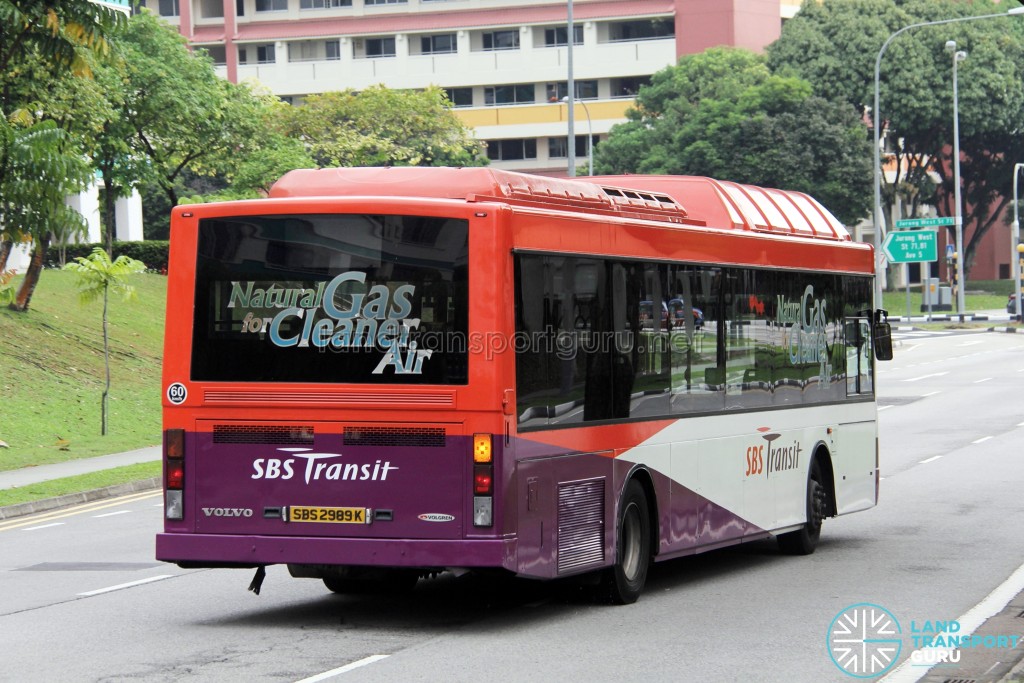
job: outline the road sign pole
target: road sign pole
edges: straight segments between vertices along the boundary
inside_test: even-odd
[[[905,282],[907,317],[909,321],[911,315],[911,302],[910,295],[909,272],[909,264],[904,264],[903,274]]]

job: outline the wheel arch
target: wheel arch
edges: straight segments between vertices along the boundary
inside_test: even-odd
[[[642,488],[648,504],[648,513],[650,529],[649,548],[651,557],[657,556],[660,545],[661,534],[660,529],[660,517],[658,511],[658,499],[652,475],[646,468],[639,465],[630,471],[625,479],[619,494],[619,499],[616,503],[616,519],[618,514],[618,507],[625,492],[631,481],[636,480]]]
[[[825,487],[828,497],[826,515],[834,518],[837,514],[836,489],[835,477],[831,454],[827,446],[824,442],[819,442],[814,450],[813,462],[817,462],[823,479],[822,483]]]

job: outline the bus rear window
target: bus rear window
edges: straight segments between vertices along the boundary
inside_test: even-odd
[[[466,220],[402,215],[325,214],[228,217],[200,220],[196,274],[191,376],[194,381],[438,384],[465,384],[467,380],[468,224]]]

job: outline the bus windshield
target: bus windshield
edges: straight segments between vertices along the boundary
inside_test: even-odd
[[[191,378],[197,381],[440,384],[466,384],[467,376],[466,340],[468,311],[468,222],[460,219],[404,215],[306,214],[290,215],[218,217],[200,221],[196,269]]]

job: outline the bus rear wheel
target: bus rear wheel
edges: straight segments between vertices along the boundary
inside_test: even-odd
[[[642,487],[636,480],[632,480],[627,486],[620,504],[616,530],[616,557],[614,565],[604,571],[602,578],[602,591],[604,599],[613,604],[630,604],[636,602],[645,584],[650,561],[650,541],[651,529],[647,498]]]
[[[813,460],[808,478],[806,500],[807,520],[803,526],[798,530],[779,535],[777,539],[780,549],[784,553],[792,555],[808,555],[814,552],[820,538],[821,529],[828,507],[828,495],[826,490],[818,461]]]

